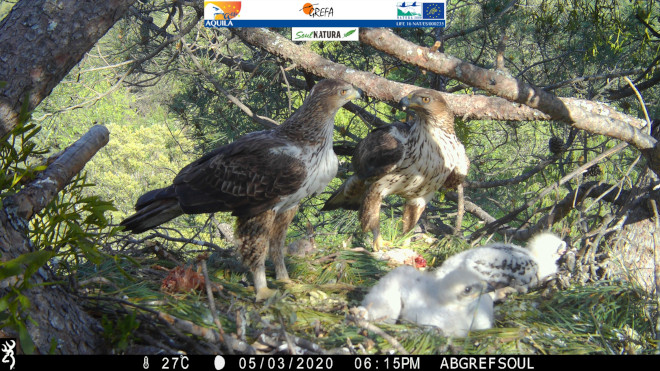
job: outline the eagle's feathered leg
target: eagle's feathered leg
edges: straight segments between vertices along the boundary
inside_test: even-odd
[[[412,199],[408,199],[405,204],[402,220],[403,220],[403,234],[405,234],[412,230],[418,221],[423,211],[425,210],[426,202],[423,198],[414,198]]]
[[[274,210],[269,210],[250,218],[238,218],[236,230],[238,249],[244,264],[249,268],[253,275],[255,293],[258,299],[268,295],[268,291],[265,270],[265,261],[269,247],[269,239],[273,226],[276,213]]]
[[[375,186],[376,185],[369,186],[369,188],[359,210],[359,217],[363,232],[371,231],[373,235],[373,251],[379,251],[384,244],[380,234],[379,223],[380,209],[382,201],[382,196]]]
[[[272,233],[270,239],[269,250],[270,258],[275,266],[276,278],[282,281],[289,281],[289,277],[284,260],[284,247],[287,229],[296,213],[298,210],[298,205],[288,210],[278,213],[275,217]]]

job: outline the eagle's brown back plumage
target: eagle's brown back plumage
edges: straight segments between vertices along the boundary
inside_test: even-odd
[[[286,230],[301,199],[321,191],[335,175],[337,170],[337,159],[332,149],[334,118],[339,108],[352,99],[360,96],[360,92],[349,84],[339,80],[324,80],[317,83],[298,110],[282,124],[275,129],[248,134],[203,156],[182,169],[169,187],[150,191],[137,200],[135,213],[120,224],[136,234],[155,227],[184,213],[191,214],[229,211],[238,218],[237,236],[240,253],[255,276],[255,289],[260,290],[266,288],[264,265],[265,255],[269,249],[282,249]],[[281,254],[275,254],[276,275],[281,279],[288,278]]]
[[[355,172],[331,197],[324,206],[325,210],[340,208],[351,209],[359,209],[363,231],[372,230],[376,246],[376,239],[379,234],[378,215],[382,198],[391,194],[397,194],[407,199],[404,211],[404,233],[411,229],[417,221],[426,204],[437,190],[444,186],[455,186],[462,181],[467,173],[469,163],[463,146],[455,135],[453,116],[440,92],[428,89],[420,89],[401,99],[403,105],[415,110],[416,118],[412,124],[396,123],[379,128],[373,131],[359,143],[354,154],[352,164]],[[445,184],[448,179],[451,184]]]

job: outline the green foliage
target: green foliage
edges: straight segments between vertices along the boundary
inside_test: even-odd
[[[37,145],[31,140],[42,130],[34,124],[22,122],[18,125],[4,137],[0,139],[0,196],[5,197],[15,193],[20,187],[21,182],[32,178],[36,172],[43,170],[46,167],[38,165],[31,165],[35,157],[37,158],[47,152],[43,149],[37,148]]]
[[[109,344],[115,349],[122,351],[126,349],[133,339],[134,331],[138,329],[141,323],[137,319],[136,312],[133,312],[119,319],[109,319],[106,315],[101,319],[101,323],[104,329],[104,337]]]
[[[99,196],[84,196],[83,192],[85,188],[93,186],[93,184],[87,183],[84,175],[77,175],[65,189],[57,195],[53,201],[46,206],[46,208],[31,220],[28,235],[36,248],[50,251],[56,256],[65,260],[72,260],[78,263],[81,257],[98,264],[102,258],[98,248],[99,244],[116,233],[117,228],[108,228],[108,220],[104,214],[108,211],[115,210],[111,202],[103,201]]]

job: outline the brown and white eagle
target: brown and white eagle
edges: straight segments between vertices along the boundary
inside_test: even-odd
[[[339,162],[333,151],[333,131],[335,115],[341,107],[352,99],[360,97],[361,92],[348,83],[338,80],[322,80],[316,84],[305,101],[293,115],[277,128],[248,134],[227,145],[218,148],[183,168],[168,187],[149,191],[138,199],[135,206],[137,212],[120,223],[134,233],[140,233],[155,227],[180,215],[229,211],[237,217],[236,240],[244,264],[249,267],[253,275],[255,292],[258,298],[268,294],[265,270],[265,259],[268,252],[275,266],[277,280],[289,280],[284,261],[284,243],[287,229],[295,214],[301,199],[321,192],[336,174]]]
[[[409,232],[417,222],[426,205],[440,187],[453,188],[462,183],[468,171],[469,163],[464,147],[455,134],[453,116],[441,94],[432,89],[419,89],[403,98],[399,103],[402,109],[413,109],[416,113],[415,121],[411,124],[405,123],[396,123],[377,128],[369,134],[357,145],[352,161],[354,173],[330,198],[324,206],[323,210],[331,210],[341,208],[358,211],[363,232],[370,230],[373,234],[373,250],[379,250],[383,243],[379,230],[379,216],[382,199],[391,194],[398,195],[406,199],[403,216],[403,233]]]

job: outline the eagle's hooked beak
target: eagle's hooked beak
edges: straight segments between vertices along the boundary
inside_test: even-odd
[[[398,105],[400,110],[405,111],[406,111],[409,106],[410,108],[411,101],[410,103],[411,94],[408,94],[410,95],[404,97],[400,100]]]
[[[354,96],[350,97],[351,101],[353,99],[360,99],[364,96],[364,92],[359,88],[353,87],[354,92]]]

